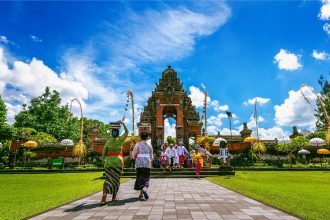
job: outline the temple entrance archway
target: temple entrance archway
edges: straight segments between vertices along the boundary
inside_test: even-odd
[[[183,142],[185,146],[189,147],[189,138],[201,135],[201,128],[202,124],[200,121],[199,115],[196,111],[196,109],[186,91],[181,87],[183,86],[175,71],[169,66],[162,74],[162,76],[156,86],[143,111],[140,118],[140,123],[149,123],[151,126],[152,137],[151,135],[151,142],[154,148],[158,150],[165,140],[164,129],[164,120],[167,118],[174,118],[176,121],[176,143]]]

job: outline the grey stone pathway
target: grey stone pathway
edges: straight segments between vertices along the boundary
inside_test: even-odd
[[[124,220],[133,219],[228,219],[256,219],[260,220],[265,219],[297,219],[297,218],[263,204],[205,180],[189,179],[152,179],[150,183],[150,187],[148,191],[150,196],[150,200],[137,199],[138,193],[133,190],[134,180],[131,180],[121,185],[119,195],[120,201],[100,207],[99,203],[101,196],[101,192],[92,195],[32,218],[33,220],[50,219],[95,219],[120,219]]]

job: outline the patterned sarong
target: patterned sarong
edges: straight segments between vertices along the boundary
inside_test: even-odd
[[[108,167],[110,168],[105,168],[105,181],[103,186],[107,194],[117,194],[120,184],[120,180],[122,173],[122,168],[114,167]]]
[[[150,174],[150,168],[136,168],[136,179],[134,187],[135,190],[141,190],[145,187],[149,188]]]

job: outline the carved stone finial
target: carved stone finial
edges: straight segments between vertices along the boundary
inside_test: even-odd
[[[171,65],[170,66],[169,64],[168,69],[171,69]]]

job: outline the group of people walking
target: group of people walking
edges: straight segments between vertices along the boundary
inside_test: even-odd
[[[165,144],[162,146],[162,151],[160,157],[160,164],[163,169],[164,173],[167,167],[169,167],[171,172],[173,167],[182,168],[184,165],[185,159],[186,157],[190,157],[190,154],[189,153],[183,144],[184,143],[180,143],[179,146],[177,145],[174,146],[172,143],[168,146],[169,145]]]
[[[105,180],[103,186],[103,192],[101,200],[101,205],[105,205],[108,193],[112,195],[112,201],[117,201],[118,199],[117,195],[120,184],[120,180],[124,166],[124,160],[122,152],[123,141],[127,138],[128,130],[125,124],[122,121],[114,123],[110,123],[111,137],[106,142],[103,150],[102,159],[104,165],[105,175]],[[134,186],[134,190],[139,191],[139,198],[150,199],[147,190],[149,186],[151,167],[152,169],[152,162],[154,158],[153,149],[147,142],[149,132],[144,130],[145,131],[140,131],[140,135],[141,141],[136,144],[131,154],[132,157],[135,162],[136,174],[136,178]],[[194,152],[189,153],[183,144],[182,142],[177,147],[172,144],[163,147],[160,157],[160,163],[164,170],[169,166],[171,172],[174,167],[183,167],[185,161],[192,161],[196,169],[197,178],[199,178],[201,167],[203,167],[203,162],[205,155],[205,151],[203,154],[202,148],[196,148]],[[122,124],[125,131],[123,135],[119,137],[119,130]],[[188,160],[184,159],[188,156]],[[190,168],[190,164],[187,164]]]

